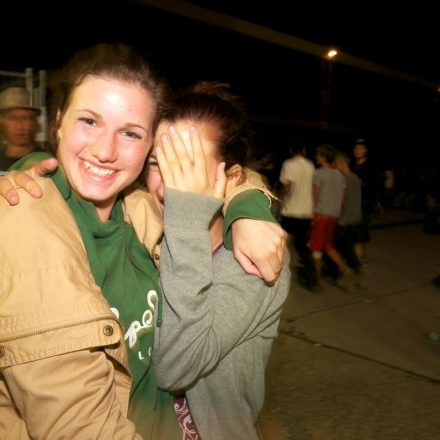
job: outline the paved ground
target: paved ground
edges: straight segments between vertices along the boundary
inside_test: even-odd
[[[265,440],[440,440],[440,342],[429,338],[426,333],[440,333],[440,289],[433,286],[429,281],[440,272],[440,235],[423,235],[421,223],[374,229],[368,251],[368,270],[363,287],[352,293],[345,292],[330,284],[325,284],[325,288],[320,295],[315,295],[293,284],[282,318],[279,337],[276,341],[268,368],[266,404],[261,416],[261,425]],[[399,218],[412,222],[416,216],[390,212],[388,216],[394,226]],[[386,218],[380,218],[381,227],[386,224]]]

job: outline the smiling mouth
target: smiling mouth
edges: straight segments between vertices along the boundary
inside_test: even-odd
[[[92,174],[101,177],[108,176],[112,175],[116,173],[116,171],[111,169],[103,168],[98,167],[85,160],[83,162],[84,168],[90,172]]]

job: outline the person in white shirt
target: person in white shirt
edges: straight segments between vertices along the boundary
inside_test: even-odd
[[[298,145],[290,148],[291,157],[283,162],[279,179],[282,184],[283,204],[281,210],[281,223],[284,230],[293,236],[295,250],[298,255],[301,264],[298,273],[299,282],[306,287],[313,290],[317,284],[313,260],[308,244],[310,236],[311,221],[313,212],[313,198],[312,194],[313,176],[315,168],[313,162],[305,157],[305,150],[302,146]]]

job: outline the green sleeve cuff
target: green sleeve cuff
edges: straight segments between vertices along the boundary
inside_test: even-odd
[[[247,218],[272,222],[277,223],[270,209],[270,204],[268,198],[262,191],[256,190],[248,190],[238,194],[232,199],[228,206],[224,217],[223,228],[224,244],[227,249],[232,250],[232,233],[231,226],[234,221],[241,218]]]
[[[53,157],[51,154],[43,152],[35,152],[27,155],[20,159],[12,165],[9,169],[10,170],[25,170],[31,167],[36,163],[43,160]]]

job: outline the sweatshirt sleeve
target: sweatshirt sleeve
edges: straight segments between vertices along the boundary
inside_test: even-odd
[[[241,218],[247,218],[277,223],[270,209],[270,202],[266,195],[261,191],[255,189],[253,190],[248,190],[238,194],[229,203],[224,217],[223,228],[223,232],[225,247],[230,250],[232,249],[232,233],[231,226],[234,221]]]
[[[218,212],[221,202],[214,198],[165,189],[165,218],[161,257],[160,276],[164,297],[162,326],[156,328],[153,357],[159,386],[170,391],[184,390],[203,375],[208,374],[233,348],[263,330],[274,332],[285,296],[281,294],[277,296],[277,288],[282,282],[287,295],[288,283],[286,276],[274,286],[268,287],[260,278],[245,273],[235,260],[231,252],[222,247],[213,258],[212,252],[209,225],[214,213]],[[274,306],[274,296],[279,302]],[[267,315],[272,306],[273,311]],[[275,336],[272,332],[269,337]]]

